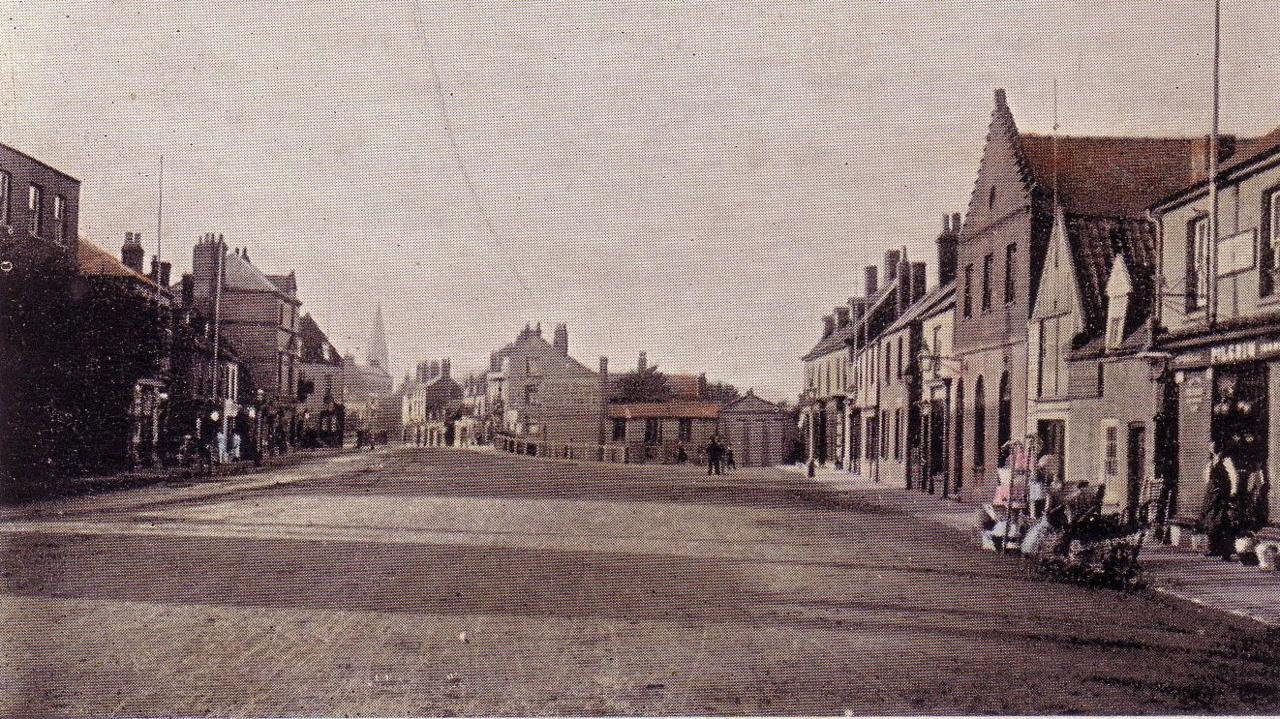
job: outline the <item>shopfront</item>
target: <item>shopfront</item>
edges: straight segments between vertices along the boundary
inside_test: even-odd
[[[1177,392],[1179,477],[1173,515],[1177,523],[1188,526],[1197,521],[1204,492],[1204,470],[1210,455],[1210,442],[1231,459],[1243,479],[1262,471],[1269,478],[1275,476],[1280,464],[1280,413],[1270,410],[1271,398],[1280,394],[1280,339],[1273,336],[1242,339],[1189,349],[1174,354],[1172,378]],[[1271,492],[1269,498],[1271,522],[1280,516],[1276,492]]]

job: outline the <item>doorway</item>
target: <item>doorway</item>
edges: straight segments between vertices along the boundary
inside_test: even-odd
[[[1128,429],[1128,442],[1127,446],[1128,460],[1127,495],[1126,517],[1130,523],[1147,518],[1139,516],[1139,506],[1143,499],[1143,484],[1146,473],[1145,461],[1146,451],[1146,426],[1142,423],[1132,423]]]
[[[1042,455],[1048,455],[1052,456],[1050,468],[1054,478],[1059,478],[1065,481],[1065,420],[1038,420],[1037,425],[1037,433],[1042,442]]]

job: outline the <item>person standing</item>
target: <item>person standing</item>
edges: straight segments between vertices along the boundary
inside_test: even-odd
[[[1045,514],[1049,488],[1052,484],[1054,471],[1053,455],[1045,454],[1040,457],[1028,482],[1028,499],[1032,518],[1039,519]]]
[[[230,454],[232,461],[240,461],[242,457],[241,452],[241,445],[242,441],[240,432],[237,430],[232,433],[231,437]]]
[[[719,443],[717,437],[713,435],[709,443],[706,448],[706,452],[708,460],[708,475],[721,475],[721,459],[723,451],[723,447]]]
[[[1200,515],[1199,528],[1208,538],[1208,550],[1205,556],[1216,556],[1228,561],[1234,553],[1235,527],[1233,521],[1233,491],[1239,484],[1239,474],[1232,459],[1219,451],[1216,442],[1211,441],[1209,447],[1210,457],[1204,472],[1206,487]]]
[[[737,470],[734,452],[732,445],[726,445],[724,451],[725,465],[727,470]]]

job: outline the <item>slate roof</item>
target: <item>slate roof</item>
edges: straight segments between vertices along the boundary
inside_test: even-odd
[[[696,401],[675,400],[664,402],[609,404],[608,409],[609,417],[615,419],[652,419],[667,418],[690,419],[718,419],[721,411],[720,403],[712,401]]]
[[[339,367],[343,365],[343,361],[339,353],[309,313],[305,313],[299,321],[299,331],[301,346],[301,361],[305,363],[324,364]],[[325,359],[322,347],[328,345],[330,349],[329,358]]]
[[[237,253],[228,253],[226,257],[224,269],[224,286],[230,289],[257,292],[267,292],[275,294],[297,304],[302,304],[285,289],[263,273],[243,256]],[[284,282],[284,278],[292,279],[292,274],[280,276],[273,276]],[[296,280],[293,285],[296,291]]]
[[[91,241],[81,237],[77,245],[77,251],[79,267],[79,273],[84,276],[100,276],[113,277],[130,280],[147,286],[152,289],[159,289],[159,285],[149,277],[126,266],[111,253]]]
[[[297,290],[297,283],[295,274],[292,272],[286,275],[266,275],[267,279],[281,291],[287,294],[296,294]]]
[[[954,297],[955,287],[955,280],[947,284],[936,288],[928,293],[910,306],[907,311],[898,317],[882,334],[888,334],[896,331],[918,319],[923,315],[943,304]]]
[[[1205,141],[1201,138],[1094,137],[1053,136],[1019,133],[1022,155],[1031,178],[1043,192],[1051,192],[1056,184],[1058,200],[1068,214],[1141,218],[1149,206],[1159,199],[1179,190],[1195,179],[1197,168],[1204,163]]]

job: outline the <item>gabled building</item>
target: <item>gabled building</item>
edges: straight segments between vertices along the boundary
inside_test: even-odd
[[[540,323],[532,327],[527,325],[514,341],[492,355],[489,382],[489,409],[500,417],[499,431],[508,446],[532,454],[546,453],[549,446],[580,445],[598,445],[603,443],[606,393],[608,383],[607,362],[602,357],[600,373],[594,372],[568,354],[568,330],[564,325],[557,326],[554,344],[543,338]]]
[[[414,444],[432,446],[454,446],[457,436],[456,423],[461,416],[462,386],[452,378],[450,358],[440,360],[424,361],[418,364],[415,374],[407,380],[402,391],[403,440]]]
[[[1068,216],[1061,208],[1057,211],[1042,275],[1028,327],[1030,362],[1028,384],[1028,422],[1044,440],[1058,476],[1105,487],[1104,509],[1136,516],[1141,504],[1151,498],[1156,484],[1155,446],[1151,439],[1159,421],[1161,398],[1149,358],[1151,314],[1154,296],[1156,226],[1144,219]]]
[[[1218,204],[1216,242],[1211,231],[1208,172],[1152,202],[1151,214],[1160,228],[1160,302],[1157,307],[1156,347],[1170,354],[1169,372],[1164,375],[1168,414],[1176,418],[1176,440],[1162,443],[1159,451],[1175,464],[1167,473],[1178,478],[1170,487],[1173,520],[1184,529],[1191,527],[1199,515],[1211,440],[1229,457],[1245,479],[1257,472],[1274,479],[1280,471],[1280,411],[1270,406],[1280,394],[1280,289],[1277,285],[1277,246],[1280,242],[1280,129],[1276,129],[1260,138],[1223,143],[1217,180]],[[1280,492],[1271,489],[1268,520],[1273,527],[1280,508]]]
[[[251,262],[246,248],[230,251],[220,235],[209,233],[202,237],[193,250],[194,301],[200,313],[215,322],[215,344],[224,336],[235,344],[252,375],[253,386],[262,392],[267,424],[275,428],[270,433],[274,447],[282,433],[289,443],[296,442],[300,427],[298,415],[298,370],[301,354],[299,334],[299,301],[294,274],[268,276]]]
[[[791,415],[777,405],[754,394],[753,390],[749,389],[746,393],[720,407],[718,431],[724,442],[734,450],[736,464],[741,467],[754,466],[773,466],[787,462],[794,439],[795,429]]]
[[[302,419],[303,445],[342,446],[345,420],[345,402],[343,358],[310,314],[305,312],[299,322],[299,339],[301,346],[299,369],[299,412]]]
[[[955,385],[956,405],[953,418],[952,447],[956,484],[975,497],[990,497],[1005,443],[1028,432],[1044,430],[1049,451],[1062,454],[1060,430],[1053,427],[1039,427],[1028,422],[1028,327],[1055,221],[1055,207],[1060,207],[1068,229],[1078,222],[1141,220],[1149,204],[1186,184],[1204,164],[1204,141],[1192,138],[1052,137],[1019,132],[1002,90],[997,90],[986,142],[966,215],[959,233],[956,295],[955,350],[962,369]]]
[[[75,270],[78,259],[78,204],[80,185],[79,180],[10,146],[0,143],[0,260],[12,263],[14,270],[21,272],[42,268],[46,271],[70,272]]]

